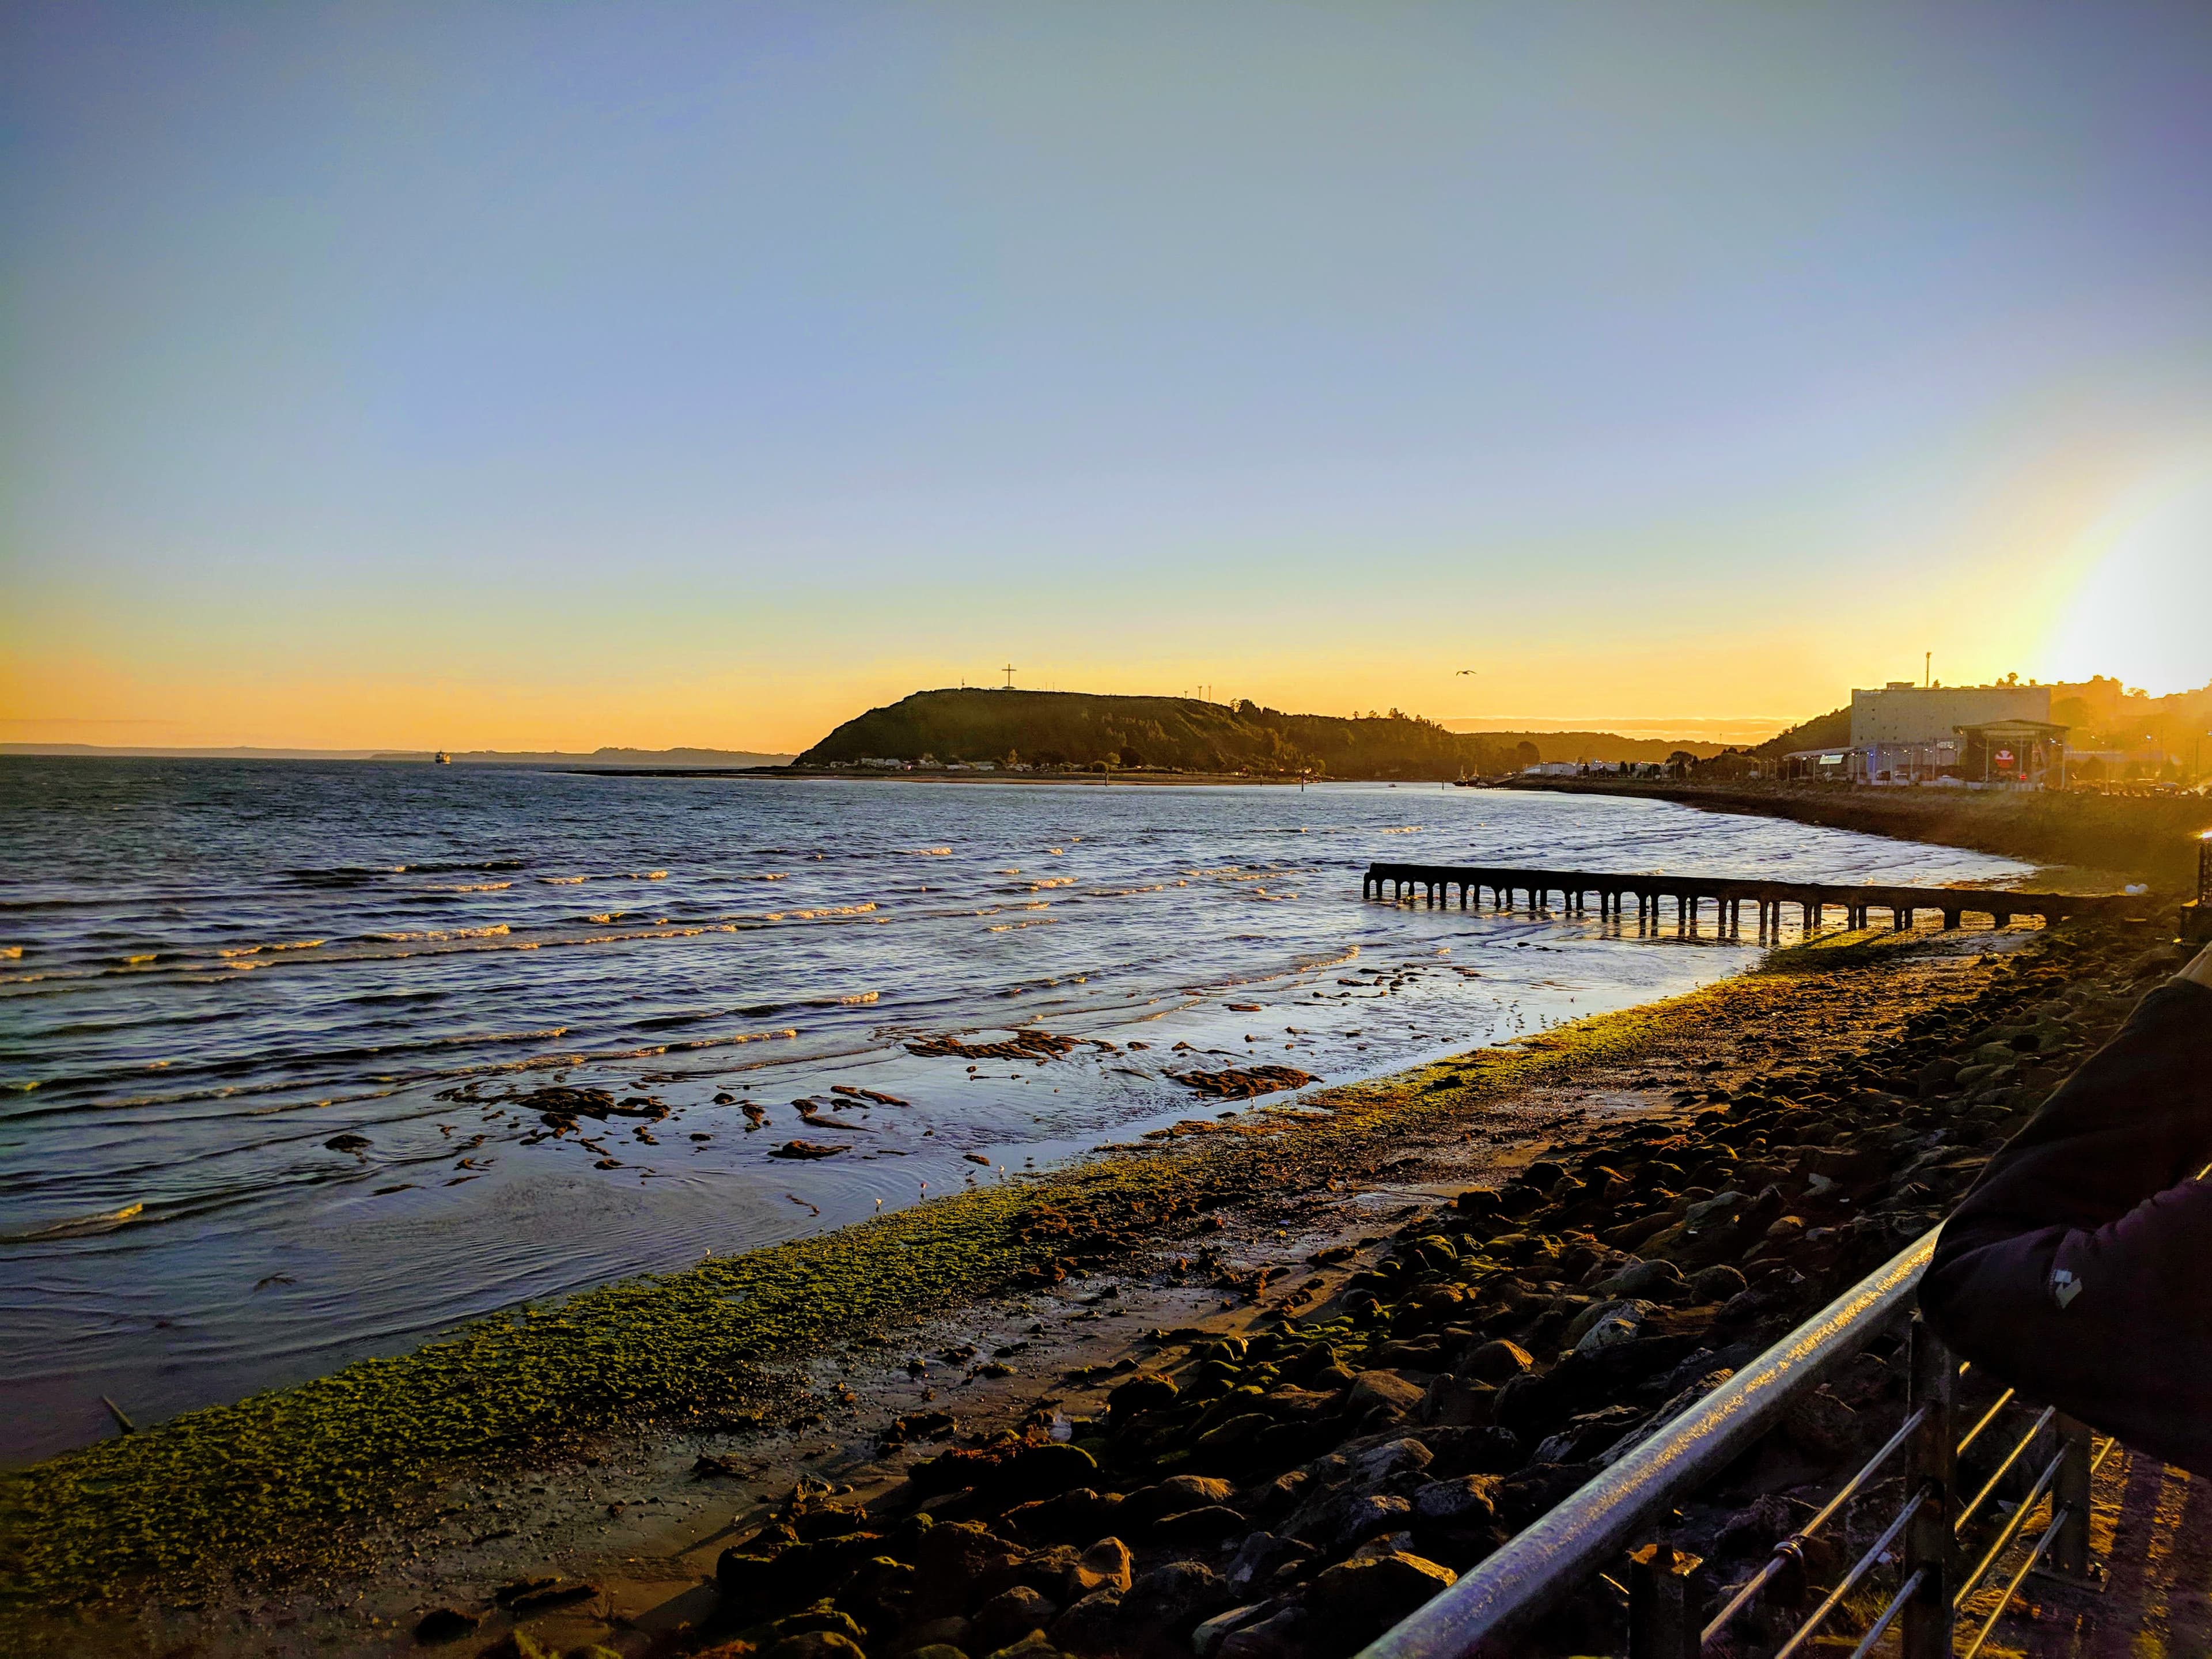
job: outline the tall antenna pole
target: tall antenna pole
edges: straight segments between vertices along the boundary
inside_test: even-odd
[[[1923,689],[1932,687],[1932,651],[1923,653]]]

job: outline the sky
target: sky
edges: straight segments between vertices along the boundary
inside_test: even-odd
[[[1237,697],[1323,714],[1395,707],[1452,721],[1771,729],[1890,678],[2112,675],[2160,693],[2212,679],[2212,11],[2203,5],[117,5],[21,3],[0,10],[0,740],[358,747],[805,746],[838,720],[918,688],[966,683]]]

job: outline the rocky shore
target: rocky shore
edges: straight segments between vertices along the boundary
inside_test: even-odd
[[[296,1641],[243,1640],[236,1592],[177,1590],[225,1564],[154,1573],[173,1609],[131,1629],[207,1652],[456,1644],[459,1651],[772,1654],[778,1659],[1189,1655],[1243,1659],[1349,1654],[1939,1217],[1990,1152],[2179,956],[2133,928],[2068,927],[2043,933],[1830,940],[1703,993],[1326,1097],[1333,1110],[1192,1121],[1164,1145],[1027,1186],[927,1207],[938,1232],[891,1248],[887,1223],[812,1244],[790,1284],[752,1264],[755,1299],[826,1290],[830,1343],[783,1306],[784,1362],[757,1340],[724,1390],[629,1431],[606,1417],[514,1450],[516,1504],[467,1515],[453,1491],[382,1487],[383,1531],[307,1524],[270,1564],[314,1601],[284,1615]],[[1722,1571],[1750,1568],[1895,1406],[1901,1370],[1875,1352],[1845,1385],[1815,1395],[1677,1534]],[[702,1536],[592,1544],[573,1526],[556,1561],[531,1507],[600,1508],[622,1434],[682,1443],[687,1510],[713,1511],[732,1482],[762,1492]],[[994,1296],[1005,1340],[928,1348],[948,1306]],[[1602,1642],[1611,1609],[1596,1595],[1550,1637],[1563,1652]],[[912,1261],[932,1240],[984,1260],[974,1278]],[[87,1651],[117,1599],[114,1580],[59,1650]],[[847,1287],[889,1277],[909,1305],[861,1307]],[[1133,1339],[1109,1322],[1126,1308],[1178,1318]],[[54,1645],[53,1626],[29,1619],[22,1645]],[[338,1449],[378,1491],[359,1442]],[[649,1322],[625,1340],[684,1343]],[[179,1494],[143,1492],[152,1519]]]

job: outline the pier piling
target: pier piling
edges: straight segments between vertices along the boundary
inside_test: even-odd
[[[1665,903],[1671,900],[1676,933],[1686,937],[1698,933],[1705,901],[1713,902],[1715,931],[1721,937],[1740,937],[1744,903],[1755,905],[1758,934],[1763,940],[1780,938],[1784,905],[1798,906],[1802,930],[1808,937],[1825,929],[1827,907],[1842,907],[1846,929],[1865,930],[1876,909],[1887,909],[1893,931],[1909,931],[1921,908],[1937,911],[1947,931],[1960,928],[1967,914],[1987,915],[1995,927],[2008,927],[2016,916],[2035,916],[2048,923],[2075,916],[2148,916],[2153,905],[2147,895],[2078,895],[1863,884],[1832,884],[1484,866],[1430,866],[1376,862],[1369,866],[1363,880],[1363,897],[1401,903],[1425,898],[1427,908],[1449,908],[1455,889],[1459,908],[1482,911],[1486,892],[1496,912],[1526,908],[1530,915],[1587,915],[1594,894],[1601,919],[1620,923],[1632,901],[1638,933],[1656,932]]]

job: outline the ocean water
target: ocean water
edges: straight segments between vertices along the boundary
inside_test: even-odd
[[[1401,786],[1122,787],[602,776],[473,767],[6,758],[0,767],[0,1458],[38,1457],[111,1431],[103,1393],[143,1422],[404,1347],[477,1314],[833,1226],[975,1182],[1003,1180],[1185,1116],[1249,1107],[1201,1097],[1174,1073],[1269,1063],[1336,1083],[1692,988],[1750,964],[1756,946],[1597,922],[1364,903],[1359,873],[1371,858],[1941,882],[2005,878],[2024,867],[1991,856],[1646,801]],[[563,1085],[650,1104],[554,1136],[525,1095]],[[1085,1040],[1049,1059],[911,1052],[945,1036],[979,1046],[1027,1032]],[[849,1149],[816,1162],[769,1155],[794,1139]]]

